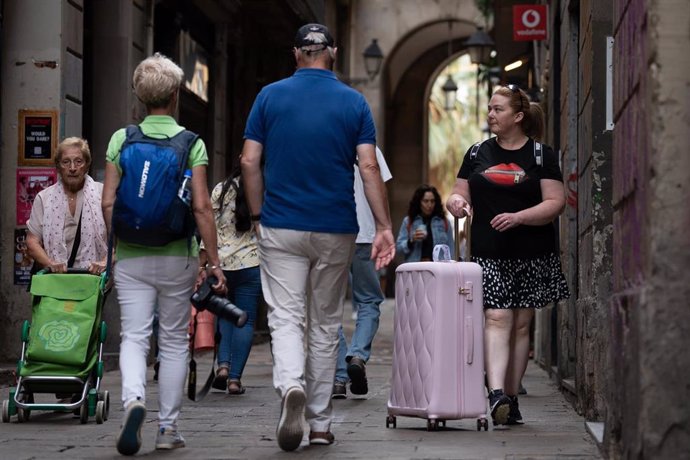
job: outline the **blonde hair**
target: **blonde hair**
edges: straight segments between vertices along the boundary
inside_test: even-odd
[[[60,163],[62,156],[66,149],[71,147],[75,147],[79,149],[84,159],[87,169],[90,167],[92,159],[90,149],[88,143],[85,139],[78,137],[68,137],[63,140],[58,146],[56,150],[55,159],[55,163],[56,167],[60,168]]]
[[[138,99],[149,108],[164,108],[169,105],[173,96],[179,89],[184,78],[184,73],[180,67],[167,57],[159,53],[153,55],[143,60],[136,68],[133,74],[133,85],[134,91]]]
[[[531,102],[526,93],[515,85],[512,90],[509,86],[499,87],[493,92],[509,99],[509,104],[514,113],[523,112],[523,118],[520,122],[520,126],[525,135],[538,141],[543,143],[544,127],[544,113],[539,103]]]

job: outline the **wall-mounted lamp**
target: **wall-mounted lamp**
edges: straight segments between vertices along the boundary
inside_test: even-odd
[[[494,42],[488,34],[484,31],[482,27],[478,27],[477,29],[464,43],[468,50],[472,64],[487,64],[490,60],[490,54],[494,46]]]
[[[446,81],[442,87],[444,95],[444,109],[447,111],[454,110],[455,107],[456,95],[458,88],[451,75],[449,74]]]
[[[366,48],[363,53],[365,68],[370,80],[373,80],[378,74],[381,68],[382,63],[384,56],[377,42],[377,39],[372,39],[372,41]]]
[[[442,86],[442,90],[444,94],[444,110],[449,111],[455,109],[456,95],[458,88],[451,75],[450,68],[448,68],[448,73],[446,81]],[[452,55],[452,21],[448,21],[448,44],[447,42],[448,49],[447,54],[449,63],[450,65],[450,59]]]

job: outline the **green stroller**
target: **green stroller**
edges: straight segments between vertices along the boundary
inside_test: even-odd
[[[9,422],[15,414],[18,422],[28,422],[32,411],[72,412],[79,415],[81,424],[85,424],[92,415],[99,425],[107,420],[109,411],[109,391],[99,391],[104,370],[103,359],[103,346],[107,332],[106,323],[100,319],[105,298],[108,273],[93,275],[82,269],[69,269],[67,273],[59,274],[42,270],[32,277],[30,291],[32,295],[32,322],[24,321],[22,329],[22,353],[17,365],[17,385],[10,388],[9,399],[2,402],[2,422]],[[67,395],[68,397],[56,403],[35,402],[36,394],[53,394],[57,397]]]

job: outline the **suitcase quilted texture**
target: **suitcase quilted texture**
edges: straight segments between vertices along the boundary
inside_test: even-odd
[[[423,262],[402,264],[396,271],[396,306],[394,324],[394,344],[391,389],[388,405],[388,414],[419,417],[431,420],[447,420],[483,416],[486,410],[486,396],[484,388],[483,341],[483,313],[481,283],[481,269],[477,264],[448,262],[444,263]]]

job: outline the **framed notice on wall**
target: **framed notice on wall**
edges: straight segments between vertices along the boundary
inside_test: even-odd
[[[18,161],[19,166],[51,166],[53,163],[53,155],[58,143],[57,134],[57,111],[51,110],[19,110],[19,126]]]

